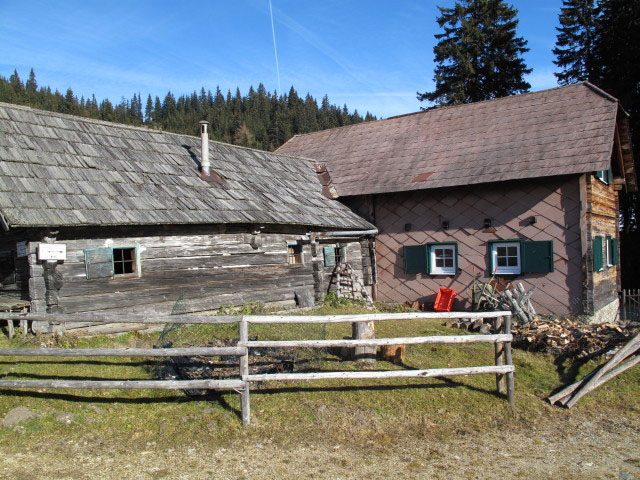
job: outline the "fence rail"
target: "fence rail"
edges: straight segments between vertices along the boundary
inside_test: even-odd
[[[251,382],[344,379],[372,379],[444,377],[462,375],[495,374],[498,393],[504,393],[513,408],[515,399],[514,372],[511,347],[511,311],[494,312],[464,312],[377,314],[315,316],[213,316],[179,315],[165,316],[97,314],[45,314],[0,312],[0,319],[55,322],[141,323],[146,324],[219,324],[238,323],[238,343],[236,347],[201,347],[152,349],[138,348],[113,348],[74,349],[52,348],[30,349],[0,348],[0,356],[41,356],[64,357],[115,356],[169,357],[176,356],[237,356],[239,360],[239,379],[216,380],[0,380],[0,388],[66,388],[89,389],[219,389],[234,390],[241,394],[241,415],[244,426],[250,424],[250,386]],[[495,365],[414,370],[364,371],[341,371],[302,373],[249,374],[249,350],[257,348],[292,347],[311,348],[340,347],[375,347],[384,345],[433,344],[494,343]],[[249,324],[278,324],[306,323],[310,324],[374,322],[388,320],[429,319],[435,318],[471,318],[494,319],[497,334],[487,335],[465,335],[385,338],[377,339],[275,341],[249,341]]]

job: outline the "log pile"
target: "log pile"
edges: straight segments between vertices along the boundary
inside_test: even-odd
[[[549,319],[538,318],[525,324],[517,324],[512,327],[512,332],[514,336],[513,345],[524,350],[549,353],[555,356],[562,356],[570,358],[589,358],[608,352],[627,341],[640,330],[637,323],[617,324],[608,323],[587,325],[567,318]],[[492,321],[488,319],[484,322],[480,319],[453,319],[445,323],[446,326],[484,334],[491,334],[496,333]]]
[[[531,322],[537,318],[537,314],[531,301],[531,297],[537,288],[535,286],[531,289],[527,291],[521,282],[516,285],[510,283],[502,284],[498,279],[493,279],[487,283],[474,282],[473,291],[473,303],[476,310],[510,310],[514,316],[514,324]]]
[[[627,341],[636,333],[637,329],[628,324],[616,324],[608,323],[588,325],[582,324],[570,319],[562,318],[558,319],[538,319],[530,323],[513,326],[514,346],[528,350],[550,353],[556,356],[561,356],[573,358],[581,358],[592,357],[606,352]]]

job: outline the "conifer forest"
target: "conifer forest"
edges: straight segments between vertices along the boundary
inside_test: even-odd
[[[210,139],[270,151],[276,149],[294,135],[353,124],[377,118],[368,112],[363,118],[356,109],[351,113],[346,105],[340,107],[330,103],[326,94],[319,103],[309,93],[302,99],[292,86],[287,94],[269,93],[261,83],[255,90],[252,86],[244,96],[237,87],[235,93],[229,91],[225,94],[218,88],[213,92],[202,87],[200,91],[177,97],[170,91],[163,97],[147,95],[146,99],[139,93],[134,93],[131,99],[123,98],[116,104],[105,98],[99,102],[93,94],[91,98],[77,97],[70,87],[64,94],[47,86],[39,86],[32,68],[28,78],[24,83],[16,71],[7,78],[0,74],[0,102],[24,105],[41,109],[131,125],[144,126],[182,134],[199,135],[199,121],[206,120],[210,122]]]

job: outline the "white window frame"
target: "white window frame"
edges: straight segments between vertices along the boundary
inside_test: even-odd
[[[494,268],[494,273],[500,275],[504,274],[511,275],[517,275],[522,273],[521,246],[520,242],[493,242],[491,246],[492,264]],[[498,267],[498,253],[497,249],[500,247],[516,247],[517,251],[515,258],[517,258],[517,266],[508,266]]]
[[[456,244],[437,244],[429,246],[429,264],[430,268],[429,274],[434,275],[456,275]],[[450,267],[436,267],[436,251],[438,249],[451,251],[451,256],[453,265]]]
[[[609,268],[613,266],[613,239],[612,237],[607,235],[605,238],[606,266]]]

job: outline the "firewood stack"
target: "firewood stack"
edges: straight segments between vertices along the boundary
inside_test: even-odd
[[[530,351],[539,351],[553,354],[555,356],[562,356],[580,358],[591,357],[608,351],[627,341],[638,332],[638,328],[628,324],[623,325],[609,323],[586,325],[569,319],[562,318],[550,320],[539,319],[529,323],[514,326],[513,330],[514,338],[514,346],[526,349]]]

